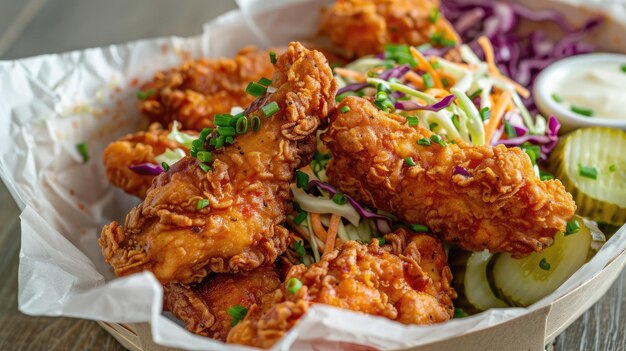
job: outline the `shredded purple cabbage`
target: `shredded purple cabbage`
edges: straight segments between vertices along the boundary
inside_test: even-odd
[[[395,108],[407,111],[414,110],[425,110],[432,111],[436,112],[448,107],[456,98],[454,95],[448,95],[438,102],[434,104],[430,105],[420,105],[412,101],[399,101],[395,102]]]
[[[151,163],[143,163],[139,164],[131,165],[128,168],[136,173],[144,175],[158,175],[163,172],[163,168],[159,165]]]
[[[391,231],[392,219],[386,216],[374,213],[366,209],[362,206],[355,200],[351,197],[349,195],[343,194],[348,201],[351,205],[362,218],[372,219],[376,220],[377,229],[382,233],[387,233]],[[327,191],[331,197],[335,195],[338,191],[331,185],[327,183],[323,182],[319,180],[311,180],[308,185],[309,188],[315,186],[322,190]]]
[[[550,152],[555,148],[558,141],[558,132],[560,128],[560,125],[557,119],[552,114],[547,121],[546,135],[531,135],[527,133],[521,134],[518,131],[518,136],[510,139],[501,139],[494,142],[495,145],[502,144],[508,147],[518,147],[527,142],[541,147],[541,159],[545,160]],[[517,132],[517,127],[515,127]]]
[[[553,62],[562,58],[593,51],[594,47],[580,41],[601,23],[602,18],[593,18],[579,28],[574,28],[559,12],[552,10],[537,11],[529,9],[520,4],[508,3],[489,0],[444,0],[441,4],[441,9],[446,18],[450,20],[461,37],[479,56],[484,57],[476,41],[479,36],[484,35],[490,39],[493,45],[496,64],[502,72],[527,88],[531,87],[538,73]],[[544,32],[537,30],[530,35],[526,34],[521,35],[517,33],[518,24],[523,20],[539,22],[548,21],[556,23],[564,33],[557,41],[548,39]],[[524,101],[531,113],[536,114],[537,110],[531,98]]]
[[[470,177],[470,173],[469,172],[466,168],[459,166],[455,166],[453,169],[453,175],[455,175],[459,174],[464,176],[465,177]]]
[[[349,84],[343,87],[337,91],[337,95],[350,91],[358,91],[370,85],[367,83],[351,83],[353,84]]]
[[[405,74],[411,70],[411,67],[407,64],[404,64],[397,66],[387,70],[379,74],[378,78],[385,80],[389,80],[393,78],[399,79],[403,77]]]

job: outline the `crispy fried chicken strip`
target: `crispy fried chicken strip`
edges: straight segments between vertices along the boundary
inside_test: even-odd
[[[431,137],[432,133],[423,127],[409,127],[404,117],[379,111],[368,99],[350,97],[343,100],[340,107],[349,106],[349,113],[336,113],[331,116],[329,130],[321,138],[333,155],[327,169],[330,184],[364,204],[395,213],[402,221],[425,225],[445,240],[472,251],[487,249],[493,252],[507,252],[520,257],[550,245],[557,231],[564,230],[567,222],[574,214],[576,207],[571,196],[558,180],[542,181],[536,176],[529,158],[521,149],[498,146],[471,146],[459,141],[455,144],[449,143],[444,147],[434,142],[429,146],[417,145],[418,140]],[[411,157],[415,164],[411,166],[404,160]]]
[[[153,80],[145,84],[140,88],[148,98],[139,101],[139,110],[152,121],[168,125],[175,120],[181,121],[183,129],[200,130],[206,127],[213,127],[213,118],[215,114],[229,113],[232,107],[236,106],[245,107],[252,103],[253,97],[245,93],[246,85],[251,81],[257,81],[263,77],[271,77],[273,70],[267,51],[262,51],[252,47],[247,47],[238,52],[234,58],[209,59],[205,58],[186,62],[180,67],[156,73]]]
[[[251,307],[245,319],[232,329],[228,336],[227,342],[265,348],[269,348],[294,326],[305,313],[311,304],[320,303],[387,318],[406,324],[431,324],[449,320],[453,315],[452,299],[457,295],[450,286],[452,276],[440,241],[426,234],[413,234],[402,230],[384,237],[391,243],[381,248],[375,239],[368,246],[355,241],[349,241],[311,266],[298,265],[292,267],[288,274],[286,282],[297,278],[303,285],[295,294],[286,289],[285,284],[263,298],[262,303]]]
[[[164,287],[165,292],[164,299],[166,308],[178,318],[184,321],[188,330],[194,333],[220,340],[225,341],[234,319],[228,312],[229,308],[239,306],[248,309],[254,304],[260,303],[263,296],[275,290],[281,283],[276,265],[261,266],[251,272],[210,274],[198,285],[191,287],[176,283],[170,283]]]
[[[328,37],[331,42],[345,50],[347,57],[362,56],[384,52],[384,44],[406,44],[415,46],[428,43],[438,46],[453,46],[460,43],[460,39],[448,21],[438,13],[439,0],[338,0],[322,11],[320,26],[321,33]]]
[[[176,141],[166,138],[171,130],[166,130],[158,123],[152,123],[147,130],[127,135],[109,144],[105,149],[103,155],[103,160],[105,168],[105,173],[109,181],[115,186],[120,188],[128,193],[143,199],[155,176],[148,174],[141,174],[129,169],[129,166],[145,163],[150,163],[157,164],[155,157],[164,153],[168,149],[172,150],[181,149],[188,155],[189,151],[186,147]],[[183,131],[187,134],[192,135],[198,135],[193,131]]]
[[[291,43],[286,53],[279,56],[271,88],[276,91],[255,102],[248,110],[247,116],[261,119],[260,129],[236,136],[234,143],[213,151],[215,159],[206,173],[196,158],[185,157],[156,178],[143,203],[132,209],[126,218],[124,228],[115,222],[103,228],[99,243],[106,261],[114,267],[116,274],[125,275],[144,270],[151,270],[161,283],[177,282],[187,284],[200,282],[209,272],[231,272],[248,271],[272,262],[285,250],[289,231],[280,225],[285,219],[290,196],[289,187],[296,169],[309,162],[316,148],[316,130],[334,105],[336,84],[326,60],[319,52],[307,50],[298,43]],[[265,117],[260,107],[273,102],[277,103],[279,111],[270,117]]]

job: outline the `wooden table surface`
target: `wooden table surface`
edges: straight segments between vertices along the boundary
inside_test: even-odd
[[[136,39],[170,35],[188,36],[200,33],[202,24],[212,18],[235,7],[234,0],[186,0],[182,1],[162,0],[86,0],[82,1],[62,0],[0,0],[0,59],[12,59],[46,53],[52,53],[118,43]],[[64,351],[73,350],[123,350],[122,346],[94,322],[69,318],[32,317],[21,314],[17,309],[17,276],[20,235],[19,211],[3,184],[0,184],[0,267],[0,350]],[[624,272],[605,296],[592,308],[561,334],[547,349],[552,350],[626,350],[626,272]]]

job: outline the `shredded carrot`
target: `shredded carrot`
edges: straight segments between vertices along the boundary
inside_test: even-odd
[[[459,35],[453,28],[453,27],[450,22],[449,22],[444,18],[440,17],[438,22],[437,24],[446,35],[447,37],[451,37],[457,44],[463,43]]]
[[[405,78],[419,89],[422,88],[424,83],[422,77],[413,71],[410,71],[405,74],[404,78]]]
[[[530,96],[530,92],[526,88],[522,86],[518,83],[506,76],[501,74],[495,63],[494,56],[494,50],[492,45],[489,39],[485,36],[481,36],[477,40],[483,51],[484,52],[486,61],[489,67],[489,71],[494,75],[504,80],[508,83],[514,86],[515,89],[522,97],[527,98]]]
[[[327,240],[327,234],[321,222],[321,219],[320,214],[316,213],[310,213],[310,216],[312,228],[316,236],[322,240],[323,241]]]
[[[507,106],[509,106],[511,98],[511,93],[508,91],[503,91],[496,101],[493,107],[491,116],[487,123],[485,127],[485,144],[489,144],[491,137],[495,130],[499,125],[506,110]]]
[[[339,67],[335,67],[334,70],[335,73],[342,76],[352,78],[357,81],[360,82],[364,82],[367,80],[366,76],[362,74],[359,72],[344,68]]]
[[[328,234],[325,242],[325,246],[323,256],[333,251],[341,217],[335,214],[334,213],[331,217],[329,226],[328,230]]]
[[[434,88],[443,88],[443,85],[436,70],[434,70],[432,66],[426,59],[418,50],[413,47],[410,47],[410,51],[413,58],[417,60],[419,67],[426,70],[430,75],[433,81]]]

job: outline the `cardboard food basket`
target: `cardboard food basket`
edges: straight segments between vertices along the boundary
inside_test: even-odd
[[[0,61],[0,175],[21,210],[22,242],[20,257],[18,302],[20,311],[31,315],[66,316],[96,320],[129,350],[226,350],[251,349],[234,345],[228,346],[188,333],[182,326],[162,312],[162,289],[152,274],[146,273],[115,279],[110,267],[104,263],[96,241],[103,225],[113,220],[121,220],[137,200],[112,187],[106,179],[101,161],[102,151],[111,140],[145,126],[137,110],[135,94],[140,83],[149,80],[155,71],[178,65],[185,59],[203,56],[230,56],[246,45],[265,47],[283,45],[293,39],[308,40],[315,35],[320,8],[326,1],[300,0],[267,1],[239,0],[240,9],[224,14],[206,25],[202,35],[190,38],[159,38],[56,55],[46,55],[13,61]],[[406,326],[381,318],[316,304],[290,333],[272,349],[321,350],[339,349],[360,350],[388,349],[403,350],[540,350],[604,295],[626,265],[626,226],[620,229],[592,259],[551,295],[528,308],[511,308],[486,311],[477,315],[432,326]],[[611,13],[590,38],[602,50],[626,52],[625,9],[588,8],[579,6],[575,0],[533,2],[524,0],[529,7],[558,9],[575,23],[581,23],[599,13]],[[85,161],[76,149],[76,144],[88,142],[90,159]]]

